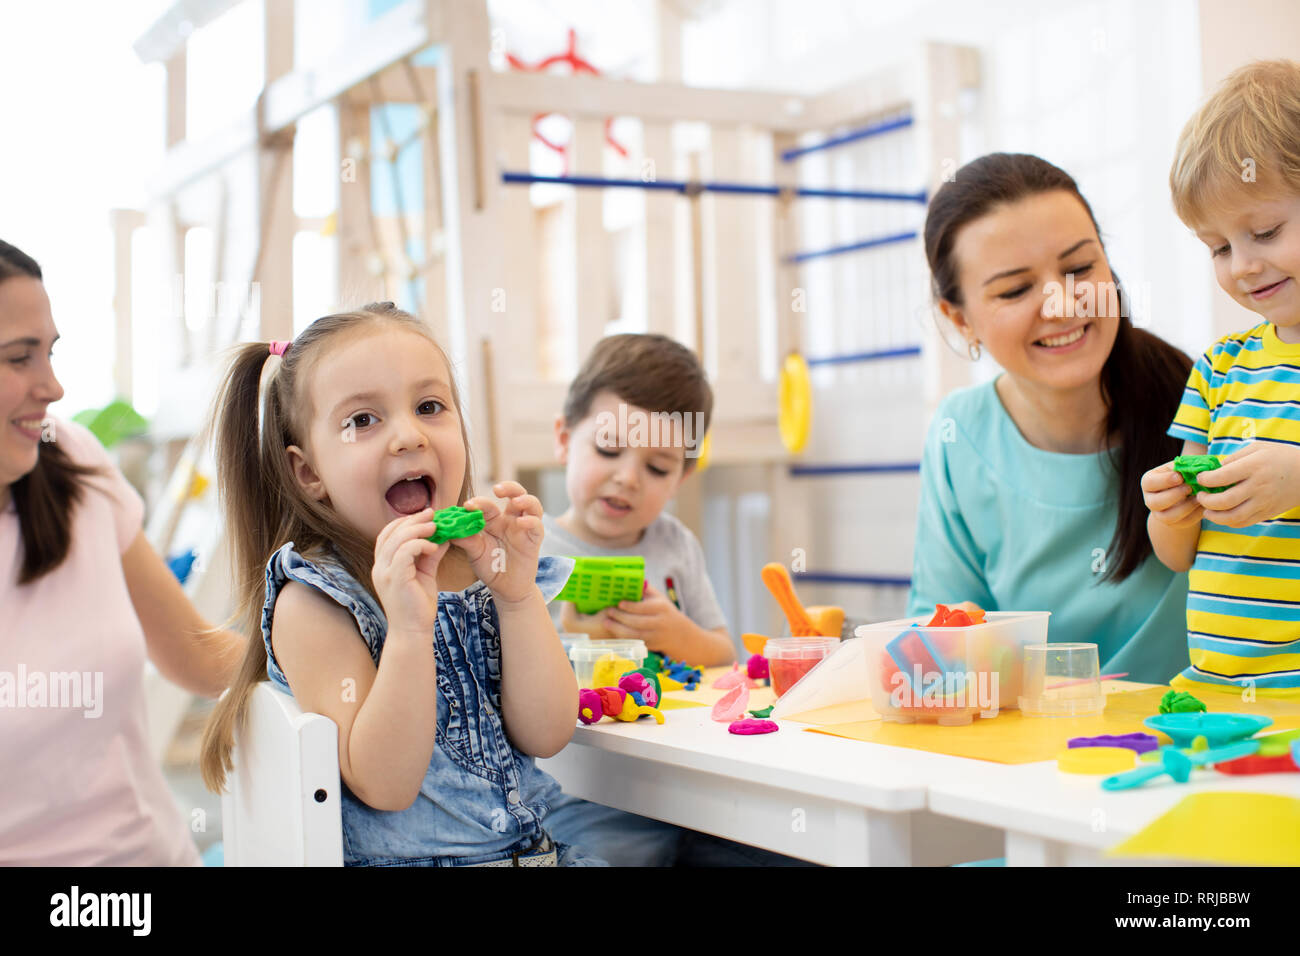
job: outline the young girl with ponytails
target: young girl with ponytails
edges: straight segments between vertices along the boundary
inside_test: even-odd
[[[421,321],[386,302],[318,319],[291,343],[250,343],[238,348],[213,413],[220,489],[226,508],[241,604],[252,640],[238,676],[209,721],[203,744],[202,773],[209,788],[220,790],[230,769],[233,738],[253,687],[262,679],[293,695],[303,709],[325,715],[337,723],[346,865],[600,865],[568,845],[554,843],[544,830],[544,816],[561,789],[532,759],[554,755],[569,741],[575,726],[577,684],[545,605],[565,583],[570,567],[563,559],[538,559],[543,532],[540,502],[512,480],[494,485],[495,498],[471,496],[471,467],[465,423],[449,361]],[[433,545],[435,510],[458,504],[484,512],[485,529],[469,538]],[[267,378],[259,416],[259,385]]]

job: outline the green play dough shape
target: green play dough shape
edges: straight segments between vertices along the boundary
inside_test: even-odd
[[[750,710],[748,711],[753,717],[761,719],[769,718],[772,711],[775,705],[773,704],[763,708]]]
[[[1197,481],[1197,477],[1201,472],[1216,470],[1223,465],[1219,455],[1199,455],[1195,456],[1177,456],[1173,463],[1174,470],[1181,476],[1193,493],[1205,492],[1214,493],[1222,492],[1229,486],[1212,488],[1204,486]]]
[[[435,534],[428,539],[437,545],[450,540],[469,537],[483,530],[485,525],[483,512],[476,510],[469,510],[459,506],[452,506],[434,512],[433,519],[437,525]]]
[[[1205,712],[1207,709],[1204,703],[1189,693],[1170,690],[1162,698],[1159,705],[1159,713],[1164,714],[1198,712]]]

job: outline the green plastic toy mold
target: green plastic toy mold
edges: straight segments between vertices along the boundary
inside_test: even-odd
[[[435,512],[433,518],[437,526],[435,534],[428,539],[437,545],[449,540],[469,537],[483,530],[485,525],[485,520],[482,512],[477,510],[469,510],[459,506],[452,506]]]
[[[615,606],[621,601],[640,601],[643,595],[645,567],[644,556],[626,557],[574,557],[575,566],[563,590],[557,595],[556,600],[572,602],[580,614],[593,614],[607,607]]]
[[[1174,469],[1184,480],[1193,493],[1205,492],[1216,493],[1224,491],[1226,487],[1209,488],[1199,483],[1196,478],[1200,473],[1218,469],[1222,463],[1219,455],[1200,455],[1198,456],[1179,456],[1174,459],[1173,465]]]

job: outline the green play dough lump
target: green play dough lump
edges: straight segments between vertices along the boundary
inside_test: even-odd
[[[436,544],[455,539],[469,537],[483,530],[485,523],[483,512],[476,510],[468,510],[459,506],[453,506],[434,512],[433,519],[437,525],[435,534],[428,539]]]
[[[1198,712],[1206,712],[1206,705],[1189,693],[1170,690],[1162,698],[1159,705],[1159,713],[1164,714]]]
[[[1177,456],[1173,463],[1174,470],[1181,476],[1193,493],[1205,492],[1216,493],[1224,491],[1227,487],[1218,487],[1212,488],[1204,486],[1197,481],[1197,477],[1200,473],[1218,469],[1222,465],[1220,456],[1212,455],[1199,455],[1195,456]]]

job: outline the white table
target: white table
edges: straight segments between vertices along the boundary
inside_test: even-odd
[[[599,803],[814,862],[832,865],[933,865],[1002,856],[1002,834],[996,829],[931,813],[927,808],[929,786],[946,764],[977,764],[981,762],[803,732],[804,725],[784,720],[778,733],[746,737],[729,734],[726,724],[711,720],[709,707],[667,710],[665,724],[604,722],[577,728],[572,743],[556,756],[538,763],[562,784],[566,792]]]
[[[538,763],[571,794],[606,805],[815,862],[831,865],[939,865],[1006,855],[1008,865],[1133,865],[1140,861],[1104,860],[1100,852],[1135,833],[1196,790],[1239,790],[1300,796],[1300,773],[1237,777],[1200,770],[1187,785],[1154,781],[1132,791],[1110,793],[1100,790],[1100,777],[1061,774],[1053,761],[1006,765],[804,732],[806,725],[784,719],[775,735],[744,737],[728,734],[726,724],[711,721],[709,707],[667,711],[665,724],[603,722],[577,728],[572,743],[556,756]]]
[[[1101,851],[1140,831],[1191,793],[1209,791],[1242,791],[1280,794],[1300,798],[1300,772],[1251,776],[1227,775],[1211,770],[1197,770],[1187,784],[1176,784],[1164,776],[1131,790],[1111,793],[1100,789],[1100,777],[1059,773],[1054,761],[1018,765],[986,765],[983,772],[956,767],[929,786],[929,806],[935,813],[1004,830],[1008,866],[1111,865],[1141,865],[1140,860],[1103,858]]]

